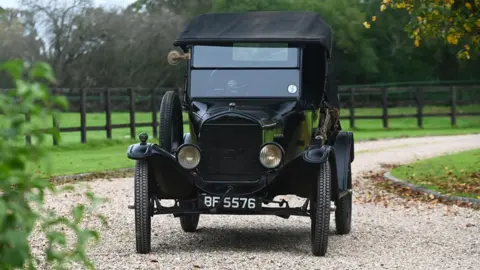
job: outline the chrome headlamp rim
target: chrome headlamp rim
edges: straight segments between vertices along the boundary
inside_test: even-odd
[[[175,157],[179,165],[183,168],[188,170],[192,170],[196,169],[199,165],[202,159],[202,152],[200,148],[197,145],[189,143],[185,143],[185,144],[180,145],[175,152]],[[180,161],[179,156],[179,154],[182,152],[180,151],[186,147],[191,147],[195,148],[198,152],[199,156],[199,159],[198,163],[194,166],[190,168],[188,168],[184,167]]]
[[[285,153],[284,149],[283,148],[279,143],[273,142],[268,142],[261,145],[259,153],[259,161],[261,164],[263,166],[268,169],[275,169],[281,166],[284,161]],[[277,147],[280,151],[281,154],[280,161],[276,166],[271,167],[265,166],[261,159],[261,152],[267,145],[273,145]]]

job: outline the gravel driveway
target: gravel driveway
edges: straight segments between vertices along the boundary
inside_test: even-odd
[[[386,207],[382,204],[367,203],[364,198],[376,192],[364,174],[381,168],[382,163],[405,163],[446,153],[480,147],[480,135],[416,138],[360,142],[355,145],[356,155],[353,165],[355,199],[351,234],[344,236],[336,236],[332,217],[328,252],[326,257],[313,257],[310,250],[310,219],[305,217],[291,217],[287,220],[274,216],[200,216],[199,232],[191,234],[182,232],[179,221],[171,216],[155,216],[152,221],[152,254],[140,255],[135,254],[134,211],[126,208],[133,202],[133,184],[131,178],[105,180],[100,179],[87,183],[98,195],[110,199],[100,209],[108,218],[110,229],[101,229],[102,244],[91,248],[90,255],[96,263],[97,269],[325,269],[480,269],[480,211],[453,206],[435,205],[424,203],[408,203],[402,199],[391,196]],[[83,200],[82,195],[73,192],[56,198],[47,198],[50,206],[61,212],[67,212],[72,204]],[[43,241],[34,234],[32,239],[36,248],[43,248]],[[290,203],[299,206],[303,201],[291,196]],[[90,220],[86,225],[101,228],[96,221]]]

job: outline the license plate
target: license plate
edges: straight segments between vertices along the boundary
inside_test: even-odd
[[[235,209],[256,210],[261,208],[261,201],[254,197],[247,197],[225,196],[223,203],[223,208],[228,209]],[[203,194],[199,196],[199,202],[202,208],[213,208],[217,206],[220,201],[221,196],[217,196],[205,195]]]

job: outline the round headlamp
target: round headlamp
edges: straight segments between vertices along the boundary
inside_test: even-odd
[[[283,150],[279,145],[271,143],[270,143],[263,146],[260,151],[260,161],[263,166],[269,169],[271,169],[275,168],[279,166],[283,158]]]
[[[196,168],[199,164],[201,159],[201,154],[199,148],[193,145],[189,144],[185,144],[185,145],[180,146],[176,156],[179,163],[183,168],[188,169],[192,169]]]

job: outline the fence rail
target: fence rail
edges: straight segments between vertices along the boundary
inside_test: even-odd
[[[389,128],[389,119],[416,118],[418,127],[423,129],[423,120],[428,117],[449,117],[452,126],[457,125],[457,118],[467,116],[480,116],[480,112],[461,113],[457,112],[457,105],[480,103],[480,98],[471,98],[471,96],[480,97],[480,84],[458,86],[454,85],[438,86],[423,86],[377,87],[371,86],[342,88],[339,92],[342,109],[348,110],[350,115],[341,117],[342,120],[349,120],[349,128],[355,128],[355,120],[372,119],[381,120],[384,128]],[[68,95],[73,93],[77,94],[79,99],[77,111],[80,115],[80,127],[59,127],[58,119],[53,119],[53,126],[61,132],[80,132],[80,143],[87,143],[87,131],[106,131],[106,139],[112,139],[112,129],[130,128],[130,138],[136,138],[136,127],[151,127],[154,139],[158,137],[158,111],[161,98],[166,90],[138,88],[102,88],[100,89],[54,89],[53,93],[57,95]],[[129,122],[121,124],[112,124],[112,93],[126,92],[128,102]],[[106,120],[105,125],[99,126],[88,126],[87,119],[87,111],[94,111],[93,109],[87,110],[87,99],[89,93],[101,97],[100,101],[104,104],[102,110],[105,114]],[[355,115],[355,108],[365,107],[365,103],[382,109],[382,115]],[[416,107],[416,114],[390,114],[389,109],[405,104]],[[424,107],[428,105],[446,105],[450,107],[450,113],[424,113]],[[151,112],[152,121],[137,123],[135,116],[135,112]],[[430,100],[426,98],[428,93],[439,94],[443,99]],[[358,96],[364,95],[367,91],[372,99],[367,102],[359,100]],[[392,94],[403,94],[408,100],[396,98],[392,103]],[[464,95],[466,91],[473,91],[467,98],[458,99],[458,95]],[[31,144],[31,138],[26,136],[26,143]],[[53,144],[58,146],[58,142],[54,139]],[[30,121],[30,116],[26,115],[26,120]],[[139,100],[142,106],[136,106]]]

